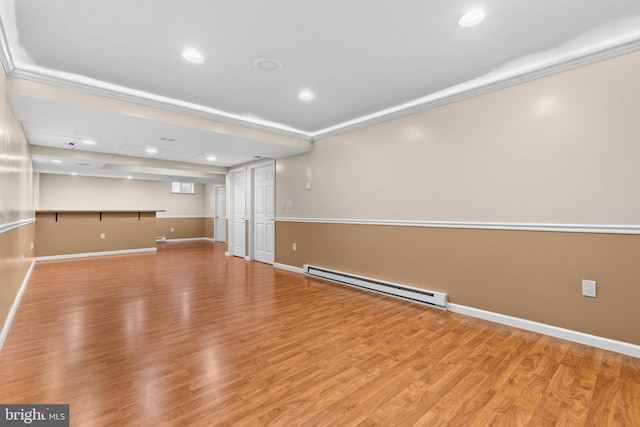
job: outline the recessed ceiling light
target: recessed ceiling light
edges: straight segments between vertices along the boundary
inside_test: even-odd
[[[298,95],[299,99],[303,100],[304,101],[308,101],[313,100],[315,96],[313,92],[311,90],[305,89],[301,91],[300,91]]]
[[[155,148],[148,148],[144,151],[146,151],[146,153],[151,154],[157,154],[158,152],[159,151]]]
[[[63,163],[61,160],[52,159],[51,162],[54,163],[60,164]]]
[[[72,176],[76,176],[79,174],[76,172],[72,172],[71,174]]]
[[[194,63],[200,63],[204,62],[204,58],[202,54],[198,51],[193,49],[187,49],[189,50],[185,50],[182,54],[183,58],[188,61]]]
[[[264,71],[271,71],[280,69],[284,66],[280,59],[273,57],[258,57],[253,60],[253,65],[254,67]]]
[[[96,143],[95,141],[91,140],[82,140],[83,145],[84,144],[91,145],[95,145]]]
[[[472,10],[461,17],[459,21],[459,25],[463,27],[470,27],[478,24],[485,19],[485,13],[480,10]]]
[[[208,160],[212,161],[217,159],[215,158],[217,157],[212,156],[208,156],[207,159]]]
[[[127,179],[132,179],[132,176],[127,176]]]

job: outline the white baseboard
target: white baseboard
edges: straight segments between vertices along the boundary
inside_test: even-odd
[[[275,263],[274,266],[276,268],[293,272],[297,273],[304,274],[304,272],[302,268],[288,265],[285,264]]]
[[[225,253],[225,256],[229,257],[233,255],[229,252],[227,250]]]
[[[243,258],[247,261],[252,261],[251,257],[250,256],[246,256]]]
[[[117,255],[137,253],[152,252],[157,252],[157,248],[153,247],[154,248],[145,248],[124,250],[108,251],[98,252],[82,253],[70,254],[47,256],[37,257],[35,261],[43,261],[58,260],[78,258],[93,257],[102,256]]]
[[[36,263],[35,258],[32,262],[19,291],[15,299],[11,309],[0,334],[0,352],[2,348],[9,331],[11,325],[18,308]]]
[[[640,358],[640,346],[580,332],[514,317],[457,304],[448,303],[447,308],[449,311],[493,322],[563,339],[635,357]]]

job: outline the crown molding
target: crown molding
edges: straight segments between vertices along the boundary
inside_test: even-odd
[[[174,112],[283,136],[314,142],[345,133],[426,110],[531,81],[640,50],[640,36],[636,34],[624,40],[576,53],[572,56],[565,56],[555,62],[530,67],[525,72],[513,71],[479,78],[417,99],[408,103],[399,105],[313,132],[309,132],[272,122],[259,122],[207,107],[110,84],[99,81],[83,82],[79,76],[70,76],[76,78],[61,78],[43,69],[35,69],[18,68],[13,60],[4,31],[0,25],[0,60],[8,76],[55,86]]]
[[[551,64],[539,67],[531,67],[529,71],[507,73],[490,78],[480,78],[475,81],[464,83],[406,103],[349,121],[332,126],[310,134],[313,142],[380,123],[484,94],[549,76],[640,50],[640,37],[637,36],[621,43],[593,49],[587,52],[582,52],[571,57],[565,57]]]
[[[46,70],[30,70],[13,66],[9,68],[5,65],[6,74],[10,77],[34,82],[109,98],[196,117],[269,133],[303,140],[311,142],[312,138],[309,133],[277,123],[252,121],[235,115],[200,105],[181,101],[116,85],[107,84],[97,80],[90,83],[84,82],[70,78],[63,78],[48,74]],[[5,58],[1,58],[4,66],[6,58],[7,63],[13,64],[9,55]]]

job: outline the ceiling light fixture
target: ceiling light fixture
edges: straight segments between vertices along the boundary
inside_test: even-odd
[[[204,62],[204,57],[199,51],[192,49],[186,49],[182,54],[183,58],[187,61],[194,63],[200,63]]]
[[[81,142],[84,144],[91,145],[95,145],[96,143],[95,141],[91,140],[82,140]]]
[[[72,172],[71,174],[72,176],[76,176],[79,174],[76,172]]]
[[[157,154],[158,152],[159,151],[155,148],[148,148],[144,151],[146,151],[146,153],[151,154]]]
[[[469,27],[474,26],[482,22],[485,18],[485,13],[480,10],[472,10],[467,13],[460,18],[458,24],[463,27]]]
[[[60,164],[63,163],[61,160],[52,159],[51,162],[54,163]]]
[[[273,57],[269,57],[263,56],[265,57],[258,57],[253,60],[253,66],[263,71],[272,71],[280,69],[284,66],[280,59]]]
[[[207,159],[208,160],[212,161],[217,159],[215,158],[217,157],[212,156],[208,156]]]
[[[310,101],[314,99],[315,97],[314,93],[311,90],[305,89],[301,91],[300,91],[298,95],[298,98],[301,100],[306,101]]]
[[[132,176],[127,176],[127,179],[132,179]]]

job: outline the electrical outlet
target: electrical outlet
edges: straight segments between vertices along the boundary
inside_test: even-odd
[[[294,252],[295,251],[297,250],[297,244],[295,242],[292,244],[292,248]]]
[[[106,237],[105,233],[100,233],[100,239],[105,239]]]
[[[582,295],[584,296],[596,298],[596,281],[588,280],[582,280]]]
[[[170,230],[172,232],[174,232],[174,228],[172,226]]]

